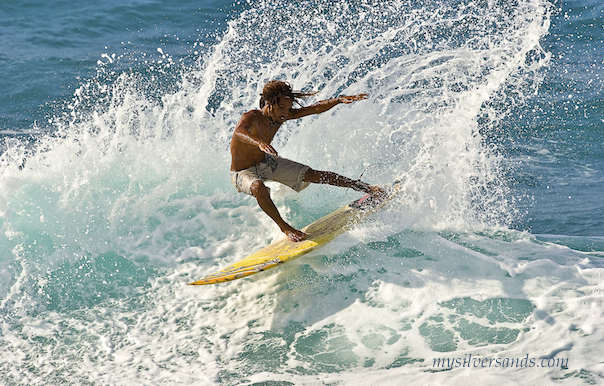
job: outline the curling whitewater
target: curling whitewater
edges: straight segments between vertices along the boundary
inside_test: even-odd
[[[53,111],[37,136],[3,136],[0,175],[0,383],[8,385],[111,384],[279,385],[520,384],[598,384],[603,377],[602,350],[604,241],[601,237],[536,235],[511,229],[522,218],[525,193],[515,186],[504,150],[509,116],[538,92],[552,55],[540,45],[551,29],[553,6],[545,1],[433,2],[301,2],[257,1],[235,11],[217,38],[167,39],[154,58],[138,61],[135,43],[123,54],[102,56],[95,76],[81,82],[70,99]],[[384,184],[402,179],[406,193],[400,201],[311,255],[248,279],[202,288],[185,285],[254,252],[282,235],[251,198],[235,193],[228,176],[228,139],[240,114],[256,105],[263,82],[276,78],[290,80],[297,88],[320,90],[319,98],[368,91],[370,100],[285,126],[274,144],[283,156],[322,168]],[[303,226],[358,196],[354,192],[316,185],[299,194],[274,184],[272,191],[279,209],[294,226]],[[178,19],[180,12],[157,5],[148,9],[148,17]],[[113,11],[95,9],[101,20]],[[182,8],[197,10],[185,1]]]

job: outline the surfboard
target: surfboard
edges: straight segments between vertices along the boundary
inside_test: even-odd
[[[387,189],[387,196],[380,199],[367,195],[344,206],[300,229],[307,234],[308,238],[300,242],[293,242],[285,238],[277,240],[266,247],[221,270],[188,285],[204,285],[220,283],[242,278],[270,269],[300,257],[328,243],[351,228],[361,220],[376,212],[389,202],[395,196],[399,189],[398,184]]]

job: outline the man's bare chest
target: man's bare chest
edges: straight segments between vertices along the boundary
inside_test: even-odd
[[[268,143],[270,143],[273,139],[279,129],[280,125],[258,125],[256,128],[257,133],[255,133],[257,137]]]

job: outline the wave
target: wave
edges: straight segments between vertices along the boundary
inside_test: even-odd
[[[25,356],[0,363],[0,371],[14,383],[24,379],[39,383],[43,373],[50,384],[70,379],[93,383],[155,382],[218,384],[269,382],[308,384],[340,381],[352,385],[359,373],[370,374],[371,380],[394,384],[398,375],[426,381],[428,373],[443,381],[454,375],[430,368],[430,359],[443,353],[522,356],[530,349],[537,355],[557,355],[577,346],[589,351],[586,339],[567,336],[569,325],[589,336],[599,334],[579,302],[599,302],[595,281],[601,258],[599,243],[586,253],[581,246],[594,240],[551,240],[507,229],[522,215],[501,147],[501,121],[537,91],[550,56],[539,44],[548,31],[551,5],[543,1],[338,1],[310,2],[254,1],[229,21],[225,34],[192,62],[183,63],[162,48],[161,58],[123,70],[117,57],[104,58],[97,76],[82,83],[71,100],[50,117],[51,131],[28,140],[3,138],[0,174],[2,233],[0,237],[2,351],[21,350]],[[396,205],[304,259],[251,279],[197,290],[184,285],[236,260],[282,235],[251,198],[233,191],[228,172],[230,135],[241,114],[257,105],[262,84],[271,79],[289,80],[297,89],[320,91],[316,99],[367,92],[369,100],[284,125],[274,143],[281,155],[310,165],[381,184],[402,180],[405,193]],[[355,192],[316,185],[299,194],[275,185],[272,190],[277,207],[294,226],[301,226],[349,201]],[[538,336],[541,332],[561,342],[555,347]],[[60,364],[65,359],[77,359],[78,367]],[[503,379],[508,373],[497,372],[491,378]],[[26,366],[35,356],[40,366]],[[547,368],[530,373],[542,377]]]

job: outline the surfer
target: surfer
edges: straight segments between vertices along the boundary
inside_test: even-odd
[[[292,242],[303,241],[308,236],[303,232],[296,229],[283,220],[271,198],[269,190],[263,182],[267,180],[276,181],[288,186],[298,192],[304,189],[311,183],[318,183],[350,188],[379,197],[385,194],[381,188],[331,172],[314,170],[308,166],[280,157],[271,143],[278,130],[285,121],[325,112],[341,103],[350,104],[367,98],[367,93],[350,96],[342,96],[318,102],[306,107],[300,106],[299,99],[316,94],[293,91],[290,83],[279,81],[270,81],[264,86],[260,101],[260,109],[249,111],[243,114],[234,131],[230,146],[232,156],[231,175],[232,182],[238,191],[255,197],[260,207],[279,227]],[[299,106],[293,109],[294,103]]]

